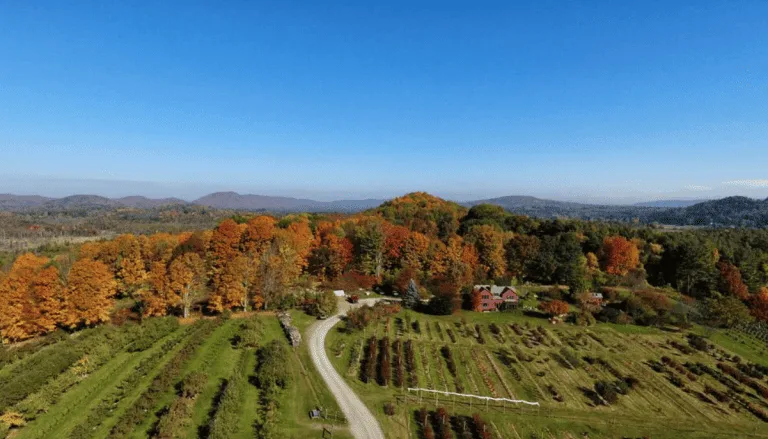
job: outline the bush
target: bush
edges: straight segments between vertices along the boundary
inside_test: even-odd
[[[255,375],[256,380],[260,389],[276,388],[285,389],[288,385],[290,381],[289,369],[285,366],[289,361],[289,351],[287,346],[279,340],[273,340],[266,345],[258,350],[258,363]]]
[[[127,349],[128,352],[140,352],[149,348],[162,338],[179,328],[179,323],[177,318],[173,317],[163,317],[144,320],[141,325],[135,325],[136,338]]]
[[[204,389],[208,381],[208,376],[202,372],[195,371],[189,374],[181,383],[181,396],[190,399],[197,397]]]
[[[384,405],[384,413],[388,416],[394,416],[396,412],[395,406],[393,403],[389,402]]]
[[[477,341],[481,344],[485,344],[486,342],[483,333],[479,324],[477,324],[476,323],[475,328],[477,335]]]
[[[618,399],[618,393],[614,384],[606,381],[597,381],[594,385],[594,389],[596,393],[600,396],[605,403],[610,404],[614,404]]]
[[[239,333],[235,338],[235,347],[242,349],[254,349],[258,347],[262,337],[263,329],[263,325],[257,316],[247,319],[241,323]]]
[[[571,369],[575,369],[581,366],[581,361],[579,357],[573,349],[564,346],[560,350],[560,354],[563,359],[571,366]]]

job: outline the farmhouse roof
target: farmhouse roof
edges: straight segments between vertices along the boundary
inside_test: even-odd
[[[474,288],[476,290],[485,290],[489,291],[492,295],[496,297],[500,297],[505,291],[510,290],[514,293],[517,294],[517,293],[514,287],[508,286],[484,285],[475,285]]]

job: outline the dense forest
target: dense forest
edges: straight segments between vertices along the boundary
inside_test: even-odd
[[[288,308],[309,299],[298,292],[310,291],[319,284],[321,288],[368,289],[404,294],[413,283],[434,313],[449,313],[471,300],[471,285],[479,283],[555,285],[539,294],[545,299],[570,302],[580,310],[574,317],[584,325],[599,320],[650,325],[683,324],[697,318],[714,325],[728,326],[752,319],[768,320],[768,231],[759,229],[663,230],[649,226],[581,220],[539,219],[509,213],[499,206],[480,204],[469,209],[424,193],[412,193],[356,215],[291,214],[278,218],[266,215],[236,216],[224,219],[213,229],[177,233],[123,234],[112,239],[88,242],[59,253],[25,253],[8,262],[0,274],[0,332],[5,342],[24,340],[62,328],[68,330],[96,325],[107,321],[173,314],[185,317],[197,309],[211,314],[235,310]],[[589,292],[602,292],[607,298],[605,307],[590,306]]]

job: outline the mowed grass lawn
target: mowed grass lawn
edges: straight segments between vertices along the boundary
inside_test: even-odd
[[[61,395],[50,409],[22,428],[10,432],[9,437],[21,439],[67,438],[76,426],[83,424],[99,403],[113,395],[120,395],[107,415],[99,421],[92,433],[92,438],[108,438],[111,429],[120,417],[146,390],[154,378],[181,348],[185,341],[194,336],[187,325],[164,337],[147,350],[137,353],[121,352]],[[291,361],[284,366],[290,371],[291,381],[280,397],[279,429],[282,438],[322,438],[324,428],[332,428],[335,438],[351,438],[346,423],[332,396],[314,368],[304,344],[291,352]],[[245,356],[250,376],[258,365],[256,349],[238,349],[232,341],[241,329],[244,319],[232,318],[224,322],[202,341],[192,357],[184,365],[174,385],[194,371],[206,373],[208,380],[201,393],[195,400],[192,415],[182,431],[187,438],[205,437],[205,429],[215,411],[215,400],[221,389],[222,383],[232,375],[241,356]],[[245,439],[255,437],[254,423],[261,414],[260,390],[249,378],[242,405],[239,409],[237,431],[234,437]],[[160,415],[177,397],[175,385],[164,390],[153,410],[148,411],[137,427],[132,430],[130,437],[136,439],[151,437]],[[274,340],[289,344],[275,315],[266,313],[256,316],[261,325],[260,345]],[[151,367],[134,388],[120,390],[121,381],[135,371],[140,362],[152,359]],[[329,420],[309,420],[308,412],[315,407],[322,407],[335,417]],[[296,325],[304,332],[315,319],[300,312],[293,312]],[[180,342],[167,352],[161,351],[163,342],[176,337]]]
[[[586,433],[589,438],[641,437],[664,438],[709,438],[768,437],[768,423],[761,421],[742,407],[730,406],[705,395],[705,385],[726,392],[726,386],[706,374],[690,379],[673,371],[668,374],[654,371],[648,363],[668,356],[679,364],[699,362],[715,369],[721,353],[738,354],[745,361],[760,363],[765,360],[759,348],[731,339],[731,343],[720,343],[722,335],[709,337],[718,347],[712,354],[699,351],[684,353],[669,344],[670,340],[688,346],[685,334],[644,327],[601,324],[587,328],[565,325],[551,325],[544,319],[516,313],[481,313],[463,312],[454,316],[432,316],[405,311],[358,332],[331,331],[325,346],[336,368],[367,404],[381,422],[389,438],[421,437],[414,412],[423,407],[432,410],[442,406],[452,415],[471,415],[477,412],[487,422],[496,438],[580,438]],[[498,403],[487,405],[481,400],[422,394],[373,382],[363,383],[359,369],[365,366],[365,347],[369,338],[413,341],[418,387],[487,396],[540,402],[540,407]],[[640,384],[609,406],[597,403],[589,396],[597,380],[616,382],[617,376],[633,376]],[[607,366],[582,360],[574,369],[562,362],[560,353],[563,348],[573,351],[579,358],[603,359]],[[451,375],[441,349],[448,346],[457,367],[456,376]],[[749,388],[745,388],[747,399],[767,410],[768,403]],[[396,404],[396,416],[384,415],[384,406],[388,403]],[[676,386],[669,378],[674,373],[682,378],[685,390]],[[485,344],[480,343],[474,325],[479,325]],[[380,369],[380,349],[376,354],[376,374]],[[359,354],[360,362],[352,359],[353,345]],[[492,333],[491,324],[495,324],[499,334]],[[392,351],[392,374],[396,370]],[[555,400],[553,392],[557,393],[561,401]]]

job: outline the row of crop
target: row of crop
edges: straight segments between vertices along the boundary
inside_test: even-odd
[[[393,384],[397,387],[403,387],[405,384],[405,379],[404,356],[403,345],[402,341],[398,337],[392,344],[393,357],[392,364],[394,365],[394,369]]]
[[[237,433],[238,419],[245,395],[245,389],[248,383],[247,379],[248,371],[248,361],[253,351],[244,349],[241,353],[236,366],[231,376],[225,382],[219,396],[215,399],[210,420],[206,428],[208,439],[228,439]]]
[[[444,407],[439,407],[434,411],[430,412],[425,408],[421,408],[414,413],[419,430],[420,437],[424,439],[453,439],[455,430],[457,439],[492,439],[491,429],[479,414],[474,414],[471,418],[461,415],[457,415],[451,416]]]
[[[368,383],[375,379],[376,375],[377,340],[373,336],[368,339],[366,349],[365,347],[364,361],[361,367],[360,378],[363,382]]]
[[[380,385],[384,386],[388,386],[392,377],[391,368],[390,343],[389,337],[384,337],[379,342],[379,355],[378,380]]]
[[[6,372],[10,374],[0,381],[0,411],[6,411],[4,418],[12,422],[3,422],[5,432],[11,427],[18,429],[22,427],[28,422],[49,409],[65,392],[103,364],[127,345],[141,339],[142,334],[134,330],[133,326],[126,326],[120,327],[105,327],[83,330],[77,337],[64,339],[16,364]]]
[[[139,397],[124,413],[110,432],[110,438],[117,439],[127,437],[143,421],[146,414],[156,406],[159,400],[166,391],[171,388],[174,382],[180,374],[184,366],[195,354],[208,337],[224,322],[220,319],[205,321],[196,332],[195,336],[188,339],[182,347],[155,377],[148,387]]]
[[[69,439],[86,439],[92,437],[95,429],[111,416],[117,406],[130,392],[134,391],[141,380],[157,366],[168,353],[185,340],[196,335],[204,321],[199,321],[182,333],[169,338],[151,355],[141,360],[132,372],[118,384],[105,396],[99,402],[84,421],[76,426],[70,433]],[[38,437],[46,437],[45,433]]]
[[[161,411],[159,419],[155,428],[151,433],[150,437],[161,439],[170,439],[180,437],[189,422],[193,413],[195,401],[207,384],[208,377],[205,373],[196,371],[191,373],[181,382],[177,396],[169,406]]]
[[[503,344],[505,343],[505,339],[502,332],[500,327],[495,323],[490,323],[489,328],[491,332],[496,338],[499,343]]]
[[[0,344],[0,370],[6,367],[12,366],[13,364],[31,356],[39,352],[44,348],[69,338],[69,335],[63,331],[57,331],[42,337],[28,341],[18,346],[11,346]]]
[[[255,374],[255,380],[260,392],[260,412],[255,424],[256,439],[272,439],[284,436],[279,427],[279,410],[280,406],[279,397],[283,390],[287,388],[290,383],[289,368],[285,366],[289,363],[289,352],[287,347],[278,340],[274,340],[258,350],[258,361]]]
[[[475,327],[476,335],[478,343],[483,344],[487,343],[486,342],[483,332],[480,325],[476,323]]]
[[[741,383],[748,386],[752,388],[761,396],[765,399],[768,399],[768,388],[767,388],[757,381],[749,377],[743,373],[739,370],[725,363],[721,362],[717,364],[718,369],[728,374]]]
[[[419,386],[418,376],[416,366],[415,351],[413,345],[413,340],[408,340],[404,343],[406,364],[408,372],[409,385],[415,388]]]
[[[682,375],[686,376],[690,381],[697,381],[696,375],[690,371],[685,367],[675,360],[671,358],[666,356],[662,356],[661,360],[666,366],[670,367],[675,370]]]
[[[81,359],[77,361],[66,370],[46,383],[40,390],[28,396],[13,407],[8,413],[15,413],[22,417],[25,423],[35,419],[39,414],[47,412],[62,396],[65,392],[83,380],[106,363],[126,347],[128,351],[135,352],[145,349],[151,345],[144,342],[145,339],[157,340],[178,329],[178,321],[174,318],[168,319],[153,319],[138,327],[134,325],[125,325],[121,327],[102,327],[96,336],[90,337],[87,350]]]

